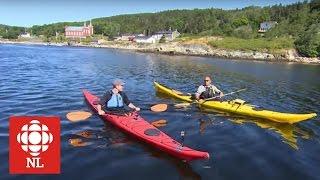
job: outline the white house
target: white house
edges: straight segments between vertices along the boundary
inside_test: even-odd
[[[145,35],[141,33],[139,34],[134,34],[135,37],[144,37]]]
[[[135,42],[140,43],[156,43],[157,39],[153,36],[138,36],[140,37],[136,37],[135,40],[134,38]]]
[[[260,27],[258,31],[259,32],[263,33],[269,30],[278,24],[276,21],[268,21],[260,23]]]
[[[170,29],[167,31],[159,31],[155,33],[154,34],[153,36],[158,40],[160,40],[162,36],[166,36],[165,37],[167,41],[171,41],[175,39],[176,37],[180,36],[180,34],[177,30],[173,31]]]
[[[115,41],[121,41],[122,39],[122,37],[121,36],[117,36],[112,39]]]
[[[133,34],[125,33],[127,34],[122,34],[121,36],[121,40],[124,41],[132,41],[135,37],[135,35]]]
[[[31,38],[31,34],[26,32],[21,34],[18,36],[21,38]]]

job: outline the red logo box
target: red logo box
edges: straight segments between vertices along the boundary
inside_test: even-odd
[[[9,170],[10,174],[60,174],[60,117],[28,116],[10,116],[9,133]]]

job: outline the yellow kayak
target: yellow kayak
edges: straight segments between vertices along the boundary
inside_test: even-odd
[[[228,101],[207,101],[203,103],[196,103],[202,108],[211,109],[215,109],[215,110],[238,114],[253,117],[266,119],[282,123],[289,123],[291,124],[306,120],[317,116],[317,113],[301,114],[296,114],[276,112],[268,110],[261,109],[249,104],[246,104],[245,101],[238,99]],[[186,95],[176,90],[167,87],[156,82],[153,83],[157,92],[188,102],[195,102],[191,99],[191,95]]]

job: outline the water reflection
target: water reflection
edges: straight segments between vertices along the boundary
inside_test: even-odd
[[[69,144],[74,147],[80,148],[84,148],[85,146],[89,146],[99,148],[119,148],[124,146],[133,145],[136,140],[126,135],[119,130],[114,126],[108,123],[104,123],[104,127],[100,130],[83,130],[73,135],[69,140]],[[189,162],[185,162],[179,159],[172,157],[165,153],[155,149],[144,143],[139,143],[144,151],[150,154],[150,156],[160,160],[162,160],[174,166],[179,174],[181,179],[193,179],[197,180],[202,178],[198,173],[194,171],[190,163]]]
[[[69,144],[73,146],[74,147],[81,147],[90,145],[92,143],[86,142],[85,142],[80,138],[72,138],[70,139],[69,140]]]
[[[144,143],[138,142],[146,152],[147,152],[153,157],[157,159],[163,160],[174,166],[177,170],[182,180],[183,179],[193,179],[198,180],[196,179],[201,179],[201,177],[198,173],[194,171],[190,163],[182,161],[182,160],[172,157],[169,155],[150,146]],[[110,141],[111,138],[112,140],[112,144],[118,144],[120,143],[126,145],[130,145],[130,143],[137,142],[136,139],[127,136],[121,132],[115,127],[109,123],[105,123],[105,132],[108,136]]]
[[[230,118],[229,120],[234,123],[239,125],[250,124],[254,124],[259,127],[261,128],[270,130],[280,135],[282,140],[287,144],[293,148],[297,150],[299,149],[298,142],[297,143],[298,138],[309,139],[312,137],[312,131],[303,129],[296,124],[290,124],[278,123],[262,119],[258,119],[240,118]]]
[[[309,139],[314,135],[314,132],[310,129],[304,128],[300,125],[299,124],[295,124],[279,123],[267,120],[255,118],[241,116],[225,113],[221,113],[217,111],[211,110],[201,109],[202,112],[207,113],[212,113],[207,115],[206,114],[206,119],[203,118],[199,120],[199,127],[200,133],[204,133],[205,129],[214,124],[215,120],[215,117],[223,116],[228,120],[234,124],[238,125],[253,124],[260,128],[272,131],[276,133],[281,136],[282,142],[286,143],[287,144],[294,149],[298,150],[299,149],[298,142],[298,138]],[[222,123],[222,120],[221,122],[218,123]]]
[[[169,163],[174,165],[178,172],[180,176],[179,180],[180,179],[184,179],[200,180],[201,178],[200,174],[193,170],[193,169],[190,163],[189,162],[185,162],[175,158],[169,156],[159,151],[155,151],[150,148],[146,147],[146,150],[150,152],[152,156],[165,161]]]
[[[71,146],[76,147],[80,147],[89,146],[100,148],[118,147],[124,145],[130,144],[130,140],[122,133],[116,130],[115,130],[113,126],[108,124],[106,124],[103,128],[95,130],[82,130],[74,134],[70,135],[70,137],[68,141]]]

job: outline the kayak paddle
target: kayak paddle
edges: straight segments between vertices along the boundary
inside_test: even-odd
[[[67,116],[67,119],[73,122],[75,122],[85,120],[90,117],[91,117],[92,113],[84,111],[73,111],[75,112],[71,112],[67,113],[66,118]]]
[[[219,96],[215,96],[211,98],[204,99],[201,101],[196,101],[189,103],[183,103],[175,104],[174,107],[180,108],[190,106],[191,104],[195,104],[199,103],[201,104],[207,101],[215,99],[221,97]],[[222,97],[234,94],[239,92],[244,91],[247,89],[245,88],[243,89],[242,89],[228,93],[223,95]]]
[[[67,119],[73,122],[76,122],[85,120],[92,116],[92,114],[91,112],[83,111],[72,111],[74,112],[70,112],[66,114]],[[152,106],[149,108],[141,108],[141,110],[150,110],[154,112],[163,112],[167,110],[168,106],[167,104],[157,104],[153,106]]]
[[[167,110],[168,106],[167,104],[157,104],[152,106],[151,105],[150,109],[148,108],[146,109],[142,108],[141,110],[150,110],[154,112],[163,112]]]
[[[245,88],[242,89],[228,93],[223,95],[222,97],[229,95],[231,95],[239,92],[244,91],[247,89]],[[219,97],[221,96],[215,96],[215,97],[204,99],[205,100],[201,103],[207,102],[206,101],[214,99]]]

